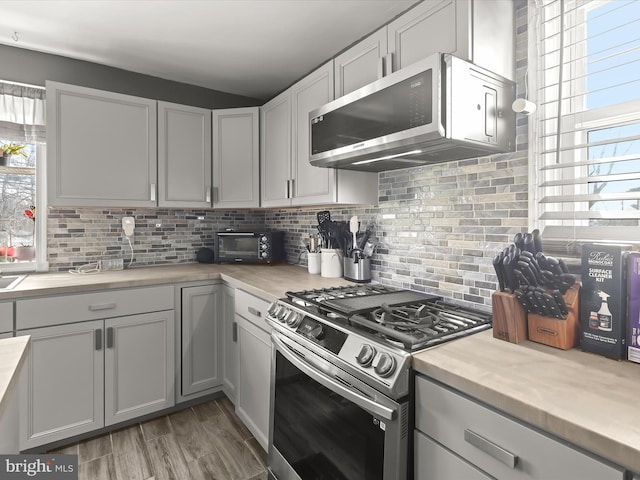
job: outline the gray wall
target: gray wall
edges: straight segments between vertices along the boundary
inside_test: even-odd
[[[370,223],[374,226],[374,239],[380,244],[372,262],[372,279],[391,285],[439,294],[459,304],[489,310],[496,280],[491,261],[494,255],[510,242],[516,232],[525,232],[528,227],[528,198],[527,117],[517,118],[517,149],[516,153],[380,173],[379,202],[378,206],[329,207],[333,219],[345,221],[357,214],[363,227]],[[287,262],[306,265],[304,240],[316,230],[316,213],[326,207],[241,211],[189,211],[158,209],[50,209],[48,245],[51,269],[62,270],[108,256],[119,256],[128,262],[129,246],[122,241],[119,219],[124,215],[136,216],[135,246],[135,265],[187,262],[195,261],[195,252],[201,245],[211,245],[214,231],[228,227],[277,229],[286,231]],[[524,94],[524,79],[527,66],[527,0],[516,0],[516,75],[519,95]],[[34,83],[25,77],[24,83]]]
[[[55,81],[159,100],[206,108],[226,108],[262,105],[263,101],[172,81],[89,62],[4,45],[0,45],[0,63],[3,67],[0,74],[0,79],[39,86],[44,86],[46,80]]]

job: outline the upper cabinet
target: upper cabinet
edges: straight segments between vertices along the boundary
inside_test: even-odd
[[[509,79],[514,80],[514,51],[513,4],[502,0],[425,0],[418,5],[341,54],[334,59],[336,97],[345,95],[384,76],[408,66],[435,53],[449,53],[484,67]]]
[[[260,206],[259,185],[259,107],[253,107],[213,110],[213,184],[214,188],[213,203],[214,208],[254,208]]]
[[[211,152],[211,110],[164,102],[158,102],[158,207],[206,208],[211,206],[211,183],[212,179]]]
[[[373,204],[377,203],[377,174],[314,167],[309,162],[309,112],[333,100],[334,96],[333,61],[327,63],[261,107],[261,206],[266,207],[276,207],[341,203],[356,203]]]
[[[47,81],[47,154],[48,195],[49,205],[80,206],[151,207],[156,205],[157,151],[156,132],[156,101],[125,95]]]

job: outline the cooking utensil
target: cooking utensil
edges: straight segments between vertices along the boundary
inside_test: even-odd
[[[351,234],[352,232],[353,240],[353,249],[359,248],[357,246],[357,241],[356,236],[358,232],[359,228],[358,216],[352,216],[349,225]]]
[[[331,215],[329,211],[325,210],[326,211],[321,211],[317,212],[317,220],[319,225],[320,225],[326,221],[330,221],[331,219]]]

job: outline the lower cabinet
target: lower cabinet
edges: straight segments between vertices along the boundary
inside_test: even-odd
[[[214,284],[180,287],[181,303],[181,312],[180,339],[181,352],[179,358],[180,372],[178,401],[194,398],[219,391],[222,384],[221,358],[221,328],[220,321],[222,304],[223,284]]]
[[[597,458],[502,414],[425,377],[417,376],[415,388],[416,409],[415,414],[416,430],[413,435],[416,440],[414,448],[415,478],[422,480],[447,480],[497,478],[501,480],[557,480],[570,479],[593,480],[622,480],[626,477],[624,469]]]
[[[26,365],[26,377],[21,388],[21,450],[34,447],[84,433],[172,406],[174,402],[174,311],[168,310],[115,318],[24,330],[19,331],[18,335],[31,335],[31,347]]]
[[[268,449],[269,427],[270,393],[271,358],[271,343],[269,326],[263,321],[270,303],[238,289],[235,294],[235,320],[238,327],[238,375],[236,413],[264,449]]]
[[[235,288],[226,285],[223,287],[222,300],[222,310],[221,319],[223,327],[222,357],[223,367],[223,390],[226,396],[230,399],[232,403],[236,404],[237,400],[238,370],[239,371],[238,365],[239,361],[238,354],[238,325],[235,318]]]

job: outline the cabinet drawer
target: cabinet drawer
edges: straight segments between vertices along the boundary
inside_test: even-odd
[[[235,313],[250,321],[255,325],[264,330],[270,333],[271,327],[266,322],[265,320],[270,303],[260,298],[239,289],[236,289],[235,298]]]
[[[533,479],[548,480],[574,478],[600,480],[624,479],[624,470],[605,463],[479,404],[423,377],[416,377],[416,428],[490,475],[504,480],[515,479]]]
[[[163,286],[104,291],[83,294],[65,295],[44,298],[21,300],[16,301],[16,329],[34,328],[90,320],[174,309],[174,285],[163,285]]]
[[[429,480],[433,479],[442,480],[456,480],[460,479],[469,480],[491,480],[489,477],[456,455],[435,442],[427,436],[416,430],[414,432],[414,453],[415,480]]]
[[[0,304],[0,333],[7,332],[11,332],[13,329],[13,302],[4,302]]]

